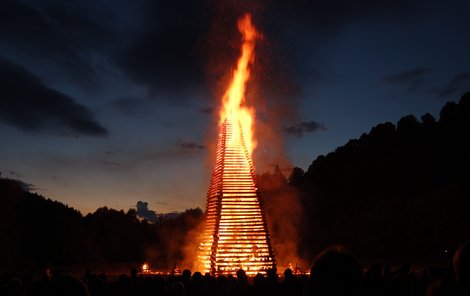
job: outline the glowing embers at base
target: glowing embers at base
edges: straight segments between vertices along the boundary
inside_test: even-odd
[[[221,126],[217,154],[217,161],[212,177],[207,199],[206,220],[206,227],[203,240],[200,246],[198,259],[204,265],[204,271],[213,274],[234,274],[240,268],[244,269],[248,275],[254,275],[259,272],[275,267],[275,260],[268,231],[261,198],[255,179],[251,159],[244,142],[243,132],[239,123],[228,118]]]

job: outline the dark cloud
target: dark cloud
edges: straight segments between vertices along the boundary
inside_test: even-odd
[[[114,32],[98,20],[107,19],[95,12],[90,11],[78,5],[79,2],[68,2],[66,6],[60,1],[26,1],[4,0],[0,2],[0,50],[11,52],[25,62],[38,64],[44,69],[55,69],[78,82],[94,83],[96,72],[92,63],[92,51],[109,44]]]
[[[422,86],[425,81],[425,76],[433,70],[430,68],[414,68],[385,76],[383,79],[385,82],[404,88],[403,94],[407,94],[412,93],[418,90]]]
[[[155,211],[151,210],[149,210],[148,206],[148,202],[138,201],[136,205],[136,215],[141,218],[144,219],[148,220],[150,222],[155,223],[157,220],[157,215]]]
[[[104,154],[111,156],[110,155],[122,154],[123,152],[123,150],[121,149],[117,149],[112,146],[114,145],[109,145],[107,149],[104,152]]]
[[[183,151],[201,151],[205,149],[205,146],[194,142],[190,142],[178,141],[177,144]]]
[[[122,164],[117,162],[111,161],[103,161],[103,165],[104,164],[108,166],[119,168],[122,167]]]
[[[37,189],[37,187],[30,183],[25,182],[16,178],[21,177],[22,177],[21,175],[16,173],[12,171],[9,171],[10,175],[14,176],[15,178],[9,179],[11,178],[3,178],[2,175],[1,171],[0,173],[0,179],[10,180],[15,182],[19,185],[22,190],[27,191],[32,191]]]
[[[214,114],[215,110],[213,107],[208,107],[204,108],[200,108],[200,111],[205,114],[212,115]]]
[[[135,97],[129,96],[125,97],[121,97],[111,102],[112,107],[119,111],[121,113],[128,116],[133,117],[139,117],[146,114],[150,114],[152,112],[148,108],[149,101]]]
[[[136,161],[143,161],[147,162],[152,161],[159,161],[173,159],[181,159],[181,157],[193,157],[201,154],[206,148],[205,146],[195,142],[179,140],[165,147],[156,148],[150,147],[146,148],[137,155]]]
[[[229,1],[203,0],[170,2],[147,0],[138,0],[110,5],[103,1],[66,1],[44,0],[36,1],[2,0],[0,4],[0,49],[8,49],[9,53],[29,62],[35,62],[42,68],[56,67],[51,71],[63,73],[78,80],[95,83],[103,63],[117,68],[130,80],[146,88],[150,97],[176,102],[196,96],[210,97],[206,85],[211,85],[229,71],[238,52],[238,37],[235,24],[238,17],[247,12],[253,12],[256,24],[275,42],[269,43],[269,51],[277,51],[288,58],[296,68],[294,72],[306,74],[311,82],[312,70],[301,53],[309,49],[308,42],[315,43],[316,38],[330,37],[341,28],[354,21],[378,20],[382,21],[412,19],[426,14],[422,0],[367,1],[353,2],[344,0],[296,1],[271,1],[251,0]],[[276,78],[285,71],[284,67],[273,66]],[[278,54],[267,58],[272,65],[280,61]],[[229,29],[213,29],[221,26]],[[212,72],[213,67],[221,69]]]
[[[456,75],[445,85],[439,89],[431,90],[430,93],[434,93],[435,94],[440,98],[448,97],[449,96],[457,91],[461,90],[461,89],[466,87],[470,87],[470,74],[469,72],[465,72]]]
[[[108,131],[95,120],[92,112],[86,107],[76,102],[70,97],[54,89],[48,87],[42,82],[40,78],[30,73],[24,68],[5,59],[0,57],[0,122],[16,127],[26,132],[51,131],[56,134],[62,132],[81,135],[96,136],[106,136]]]
[[[157,96],[173,100],[177,94],[176,99],[184,100],[187,96],[200,91],[204,83],[203,62],[198,53],[198,42],[206,30],[204,28],[207,24],[205,17],[205,7],[202,1],[191,1],[187,2],[177,1],[166,2],[158,1],[142,1],[144,10],[141,16],[144,24],[143,29],[135,33],[131,38],[131,42],[114,58],[117,64],[131,80],[148,88],[152,97]]]
[[[310,1],[306,0],[294,1],[286,1],[279,0],[273,1],[277,11],[293,19],[306,24],[322,24],[326,25],[343,24],[347,23],[354,19],[358,20],[381,19],[410,19],[416,11],[421,11],[424,15],[427,11],[426,6],[422,5],[426,1],[414,0],[409,1],[405,0],[399,0],[395,1],[391,0],[380,1],[368,0],[353,2],[346,0],[328,0]]]
[[[260,49],[258,62],[262,64],[263,69],[262,73],[255,73],[261,80],[263,96],[272,98],[284,88],[292,88],[285,83],[289,72],[281,61],[285,55],[295,69],[291,72],[297,77],[311,80],[321,76],[321,70],[311,68],[312,63],[306,62],[305,56],[312,58],[311,46],[320,38],[330,38],[343,28],[353,22],[376,21],[382,22],[412,20],[427,14],[427,10],[423,10],[423,0],[369,1],[352,2],[344,0],[296,1],[266,1],[256,0],[225,1],[205,0],[168,2],[141,0],[143,11],[140,16],[143,25],[131,38],[125,48],[113,58],[119,68],[133,81],[149,89],[152,97],[165,98],[170,101],[177,102],[189,98],[195,94],[203,94],[206,98],[220,90],[213,86],[222,80],[232,67],[239,50],[239,36],[235,26],[237,19],[246,12],[253,12],[255,24],[269,37],[262,42],[268,44],[265,49]],[[276,85],[276,90],[268,91],[266,85],[271,88]],[[292,96],[289,89],[289,94],[280,94],[281,97]]]
[[[9,171],[10,175],[16,178],[21,178],[24,176],[14,171],[10,171],[10,173]]]
[[[66,40],[61,40],[68,42],[73,45],[89,48],[103,48],[118,37],[117,29],[114,25],[119,21],[109,10],[99,4],[101,1],[67,1],[67,2],[52,0],[45,0],[39,1],[35,0],[30,2],[34,8],[38,10],[46,21],[47,21],[54,27],[56,31],[59,31]]]
[[[37,190],[37,187],[34,185],[30,183],[27,183],[23,181],[19,180],[15,180],[20,186],[24,191],[32,191]]]
[[[311,122],[302,122],[286,127],[284,130],[285,133],[291,135],[298,137],[303,137],[304,133],[310,133],[320,131],[325,131],[326,127],[323,123],[314,121],[309,121]]]
[[[337,0],[325,0],[313,1],[307,0],[291,1],[273,0],[260,12],[261,26],[266,34],[280,50],[282,54],[287,56],[290,64],[293,68],[293,73],[296,80],[304,80],[310,83],[324,83],[325,77],[329,77],[326,82],[336,79],[327,74],[330,70],[325,65],[324,61],[319,59],[322,48],[318,44],[334,40],[344,29],[353,27],[358,24],[375,24],[392,23],[401,24],[413,22],[427,17],[434,12],[431,1],[417,0],[391,0],[379,1],[369,0],[359,1]]]

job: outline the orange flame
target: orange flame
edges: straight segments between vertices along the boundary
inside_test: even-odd
[[[244,39],[241,48],[241,55],[238,60],[236,69],[233,71],[232,80],[222,99],[223,104],[221,111],[220,123],[222,124],[226,119],[230,119],[234,122],[240,122],[241,128],[244,132],[245,136],[245,143],[250,156],[257,145],[253,137],[253,131],[254,109],[245,105],[245,96],[246,84],[250,77],[250,65],[253,64],[255,56],[255,41],[261,37],[252,23],[250,14],[245,14],[238,22],[238,29]]]
[[[250,14],[245,14],[238,22],[238,28],[243,37],[240,56],[230,84],[223,96],[216,161],[207,198],[206,219],[206,227],[203,239],[200,245],[198,259],[205,271],[214,274],[227,274],[234,273],[240,268],[245,269],[247,274],[254,275],[276,266],[275,260],[268,231],[260,194],[256,181],[251,157],[255,144],[253,137],[253,127],[254,109],[245,106],[245,98],[246,84],[250,77],[250,67],[253,63],[254,59],[255,40],[261,37],[252,24]]]

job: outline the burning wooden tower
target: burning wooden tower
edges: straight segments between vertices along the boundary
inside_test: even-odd
[[[219,136],[215,166],[213,170],[211,182],[207,197],[206,218],[206,225],[203,240],[200,246],[198,259],[203,266],[205,272],[209,272],[214,275],[235,273],[240,268],[244,269],[247,274],[253,275],[271,268],[275,267],[275,260],[269,234],[261,196],[257,184],[252,163],[251,156],[254,146],[252,135],[253,110],[244,106],[244,95],[247,82],[249,78],[249,65],[254,61],[254,45],[259,34],[252,25],[250,15],[246,15],[238,21],[238,28],[243,36],[243,42],[237,66],[233,73],[232,81],[224,96],[219,127]]]

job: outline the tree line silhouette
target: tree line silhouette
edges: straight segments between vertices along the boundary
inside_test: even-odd
[[[62,203],[45,198],[37,194],[23,190],[17,181],[8,179],[0,179],[0,195],[1,199],[0,216],[0,266],[6,270],[33,270],[40,269],[50,266],[59,266],[79,264],[88,264],[139,263],[149,259],[158,260],[161,266],[171,265],[182,260],[186,234],[198,224],[203,214],[199,208],[189,209],[172,219],[159,219],[156,223],[152,224],[137,217],[135,209],[130,209],[126,212],[122,210],[118,210],[101,207],[93,213],[84,216],[78,211]]]
[[[316,158],[306,171],[295,167],[287,178],[278,171],[257,176],[265,199],[268,219],[271,211],[268,204],[277,197],[282,207],[289,208],[291,199],[295,198],[300,204],[301,212],[290,211],[292,215],[298,214],[298,251],[304,259],[311,260],[330,244],[344,244],[363,262],[395,262],[434,263],[448,260],[456,247],[469,238],[470,220],[470,126],[470,93],[466,93],[458,103],[449,102],[442,109],[438,119],[427,113],[419,119],[411,115],[405,116],[395,124],[388,122],[377,125],[369,132],[326,155]],[[153,260],[160,262],[161,266],[170,266],[183,259],[185,239],[203,220],[203,212],[199,209],[189,209],[174,219],[159,219],[155,224],[138,218],[135,209],[120,211],[103,207],[85,216],[78,211],[64,204],[24,190],[19,182],[0,177],[0,267],[9,270],[42,268],[49,265],[65,265],[95,263],[131,263]],[[271,221],[274,241],[282,221]]]
[[[449,102],[441,109],[438,120],[428,113],[419,120],[413,115],[404,116],[395,124],[388,122],[373,127],[370,132],[348,142],[334,151],[313,161],[306,171],[296,167],[278,191],[295,190],[302,208],[299,249],[303,257],[311,259],[328,245],[339,243],[346,245],[362,260],[387,260],[391,262],[442,262],[448,259],[456,248],[469,238],[470,218],[470,93],[465,93],[458,103]],[[279,173],[265,174],[260,177],[260,184],[267,200],[276,194],[271,183],[283,182]],[[289,197],[285,197],[285,207],[289,207]],[[262,186],[269,183],[265,191]]]

